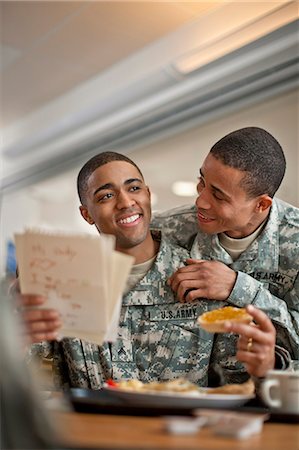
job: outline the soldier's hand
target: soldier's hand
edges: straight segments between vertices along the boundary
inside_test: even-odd
[[[16,307],[15,311],[21,319],[24,326],[24,340],[26,344],[35,343],[43,341],[48,341],[57,339],[58,335],[58,331],[62,324],[60,320],[59,314],[55,309],[42,308],[42,305],[46,302],[46,298],[41,296],[27,294],[25,295],[20,293],[19,282],[17,279],[10,292],[14,295]]]
[[[263,377],[266,375],[267,371],[273,369],[275,364],[275,351],[276,331],[271,321],[264,312],[250,305],[245,309],[253,316],[255,323],[249,324],[243,324],[235,322],[226,322],[225,326],[227,331],[239,334],[240,336],[238,340],[236,357],[239,361],[243,362],[249,374],[258,377]]]
[[[234,286],[237,276],[236,272],[228,267],[224,263],[217,261],[211,261],[188,259],[186,260],[187,265],[178,269],[168,280],[168,284],[177,295],[179,301],[184,302],[192,301],[198,298],[204,298],[223,301],[228,298]]]

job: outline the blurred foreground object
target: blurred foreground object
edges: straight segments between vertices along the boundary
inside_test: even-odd
[[[49,422],[45,412],[40,403],[36,389],[33,386],[33,379],[27,371],[23,358],[22,348],[20,342],[20,335],[22,332],[22,325],[17,321],[17,317],[13,312],[13,302],[8,298],[7,291],[7,283],[2,281],[0,287],[0,352],[1,356],[0,365],[1,426],[1,449],[5,450],[10,449],[52,449],[57,448],[51,436],[55,436],[55,432]]]

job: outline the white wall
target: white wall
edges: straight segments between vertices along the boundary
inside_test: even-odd
[[[147,181],[152,190],[160,195],[157,208],[162,210],[182,204],[185,200],[170,193],[170,181],[174,181],[179,179],[194,180],[198,177],[198,171],[206,155],[213,144],[229,132],[245,126],[259,126],[272,133],[282,146],[284,150],[287,162],[287,168],[286,175],[277,196],[290,203],[299,206],[299,136],[298,132],[299,116],[299,89],[241,111],[178,135],[148,146],[133,152],[129,155],[142,168]],[[165,177],[169,181],[165,187]]]
[[[284,149],[287,161],[287,169],[286,176],[278,193],[279,197],[299,207],[299,182],[298,178],[299,168],[298,141],[299,90],[297,90],[238,112],[215,121],[133,151],[129,156],[140,166],[145,176],[146,181],[158,198],[155,209],[163,210],[186,203],[192,203],[196,198],[180,198],[171,193],[171,183],[177,180],[196,181],[201,163],[212,145],[219,139],[232,130],[246,126],[258,126],[266,129],[276,137]],[[79,213],[76,189],[76,177],[79,167],[60,176],[21,190],[12,194],[8,194],[3,198],[1,216],[1,247],[0,274],[4,273],[5,247],[6,240],[13,237],[14,232],[22,230],[26,226],[46,226],[53,228],[91,232],[94,229],[84,222]]]

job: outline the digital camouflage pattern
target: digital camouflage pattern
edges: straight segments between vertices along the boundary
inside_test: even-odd
[[[108,377],[115,380],[136,378],[142,381],[167,380],[183,377],[202,386],[246,381],[248,375],[243,365],[236,360],[236,336],[231,334],[215,334],[207,333],[196,324],[197,317],[205,311],[222,306],[223,302],[201,299],[188,304],[179,303],[166,283],[173,271],[182,266],[189,254],[186,250],[162,240],[156,260],[149,272],[130,292],[123,297],[119,329],[119,337],[116,343],[100,346],[77,339],[66,338],[61,341],[40,345],[35,345],[34,349],[44,355],[51,350],[53,354],[56,379],[56,384],[67,386],[99,389]]]
[[[227,301],[231,305],[242,307],[250,303],[264,311],[272,320],[277,330],[277,341],[286,349],[290,351],[292,358],[299,359],[299,213],[299,209],[280,200],[274,199],[267,224],[257,238],[234,262],[230,256],[221,246],[217,235],[209,235],[198,230],[195,206],[177,208],[155,216],[151,224],[156,228],[163,229],[164,236],[171,241],[183,246],[189,250],[192,258],[221,261],[237,272],[237,279],[234,287]]]

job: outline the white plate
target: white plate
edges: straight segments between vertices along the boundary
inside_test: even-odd
[[[212,407],[225,409],[226,408],[239,406],[244,404],[256,396],[253,395],[238,395],[216,394],[209,394],[193,392],[187,393],[159,392],[144,392],[130,391],[118,388],[106,386],[103,389],[111,395],[124,400],[131,404],[147,406],[158,406],[168,408],[168,407],[187,408],[212,408]]]

